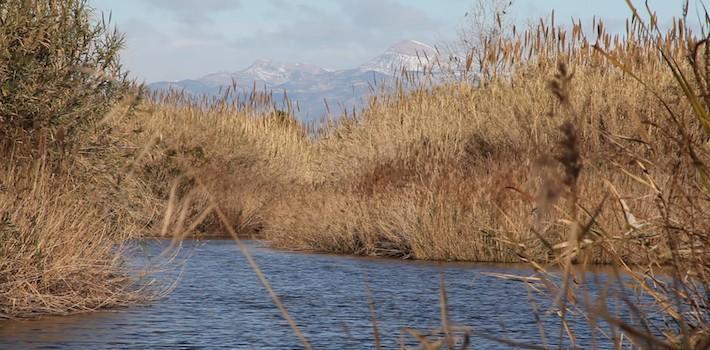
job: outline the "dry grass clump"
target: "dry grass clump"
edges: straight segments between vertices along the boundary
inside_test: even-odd
[[[0,318],[29,317],[48,314],[66,314],[118,306],[145,300],[151,295],[141,293],[135,272],[125,265],[125,243],[137,230],[131,224],[132,220],[107,201],[113,201],[110,188],[97,179],[89,181],[84,177],[53,173],[50,161],[44,158],[22,163],[4,163],[0,169],[0,266]],[[76,164],[69,171],[87,171],[86,167]]]
[[[0,167],[0,318],[15,318],[32,317],[50,314],[69,314],[148,301],[163,292],[149,286],[150,280],[142,278],[143,267],[129,264],[126,259],[131,251],[131,241],[145,231],[146,213],[155,212],[161,200],[154,197],[146,183],[129,172],[135,158],[142,149],[139,143],[133,144],[126,135],[109,127],[100,127],[84,133],[84,138],[75,145],[75,153],[70,157],[58,155],[49,147],[24,150],[15,147],[16,152],[2,155],[6,161]],[[136,102],[129,100],[118,104],[104,117],[102,123],[119,125],[130,119],[124,117]],[[37,138],[40,146],[50,144],[43,138]]]
[[[162,222],[154,221],[148,234],[169,236],[177,232],[183,233],[188,222],[199,217],[207,205],[211,196],[215,196],[219,204],[241,235],[260,234],[265,224],[267,208],[308,177],[307,161],[309,140],[305,129],[286,113],[275,110],[271,112],[256,112],[251,108],[229,103],[226,99],[219,102],[189,98],[181,94],[172,93],[158,96],[131,120],[129,128],[134,128],[139,138],[151,138],[151,149],[137,162],[136,175],[150,184],[153,195],[165,202],[156,208],[155,218]],[[226,236],[226,230],[214,214],[206,215],[191,233]],[[198,190],[197,178],[205,186]],[[168,218],[161,215],[168,209]]]

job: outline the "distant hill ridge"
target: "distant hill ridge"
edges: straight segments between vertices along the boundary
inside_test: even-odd
[[[149,84],[150,90],[178,90],[193,94],[217,95],[221,90],[235,82],[239,90],[248,91],[255,86],[259,89],[265,89],[273,92],[275,97],[281,95],[285,91],[294,104],[297,102],[300,110],[296,112],[297,116],[306,122],[317,119],[324,115],[326,111],[324,100],[328,102],[332,111],[340,111],[344,108],[350,109],[363,106],[371,92],[370,87],[376,83],[380,84],[391,80],[395,74],[403,69],[409,71],[422,71],[436,60],[438,53],[433,47],[419,41],[405,40],[393,45],[383,53],[356,68],[340,70],[331,70],[312,65],[300,63],[284,63],[267,60],[258,60],[243,70],[235,72],[218,72],[196,79],[189,79],[172,82],[163,81]]]

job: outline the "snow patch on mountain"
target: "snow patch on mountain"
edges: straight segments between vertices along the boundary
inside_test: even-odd
[[[410,71],[423,71],[429,68],[436,60],[438,56],[436,49],[426,44],[412,40],[407,40],[398,43],[390,47],[382,54],[376,57],[359,67],[360,71],[374,71],[390,75],[394,75],[403,70]]]
[[[241,86],[245,86],[253,84],[270,86],[279,85],[295,79],[301,79],[307,77],[323,74],[329,71],[313,65],[299,63],[293,64],[278,62],[267,60],[258,60],[242,71],[234,72],[222,72],[210,74],[198,79],[206,85],[213,87],[231,85],[233,81]]]
[[[262,81],[270,85],[277,85],[285,83],[291,80],[322,74],[328,72],[324,69],[313,65],[298,63],[293,64],[287,63],[277,62],[266,60],[259,60],[250,66],[237,74],[238,78],[246,80]]]

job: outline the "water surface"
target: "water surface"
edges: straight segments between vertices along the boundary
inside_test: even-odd
[[[294,318],[316,349],[355,349],[374,348],[372,325],[365,279],[369,283],[375,303],[384,347],[399,349],[399,337],[404,326],[426,331],[440,326],[439,281],[442,272],[445,278],[450,318],[454,324],[469,326],[478,331],[522,342],[541,344],[539,326],[532,311],[528,291],[521,282],[503,280],[484,273],[531,274],[530,270],[512,265],[468,264],[445,264],[296,253],[271,250],[255,242],[249,242],[255,257]],[[52,317],[29,321],[0,321],[0,349],[13,349],[299,349],[300,344],[232,241],[213,240],[204,242],[187,242],[181,253],[191,255],[184,265],[181,279],[169,296],[150,305],[67,317]],[[542,320],[550,343],[555,344],[558,325],[555,316],[542,314]],[[589,348],[593,339],[581,320],[571,326],[577,331],[578,346]],[[475,336],[471,341],[474,349],[510,348]],[[165,246],[166,242],[152,242],[145,251],[154,256]]]

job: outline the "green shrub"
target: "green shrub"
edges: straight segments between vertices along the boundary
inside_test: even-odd
[[[124,36],[109,26],[109,20],[94,18],[94,13],[85,0],[0,0],[0,141],[0,146],[11,147],[21,144],[29,145],[48,142],[65,147],[75,141],[78,135],[107,111],[110,106],[121,97],[128,87],[126,76],[119,62],[119,52],[124,42]]]

